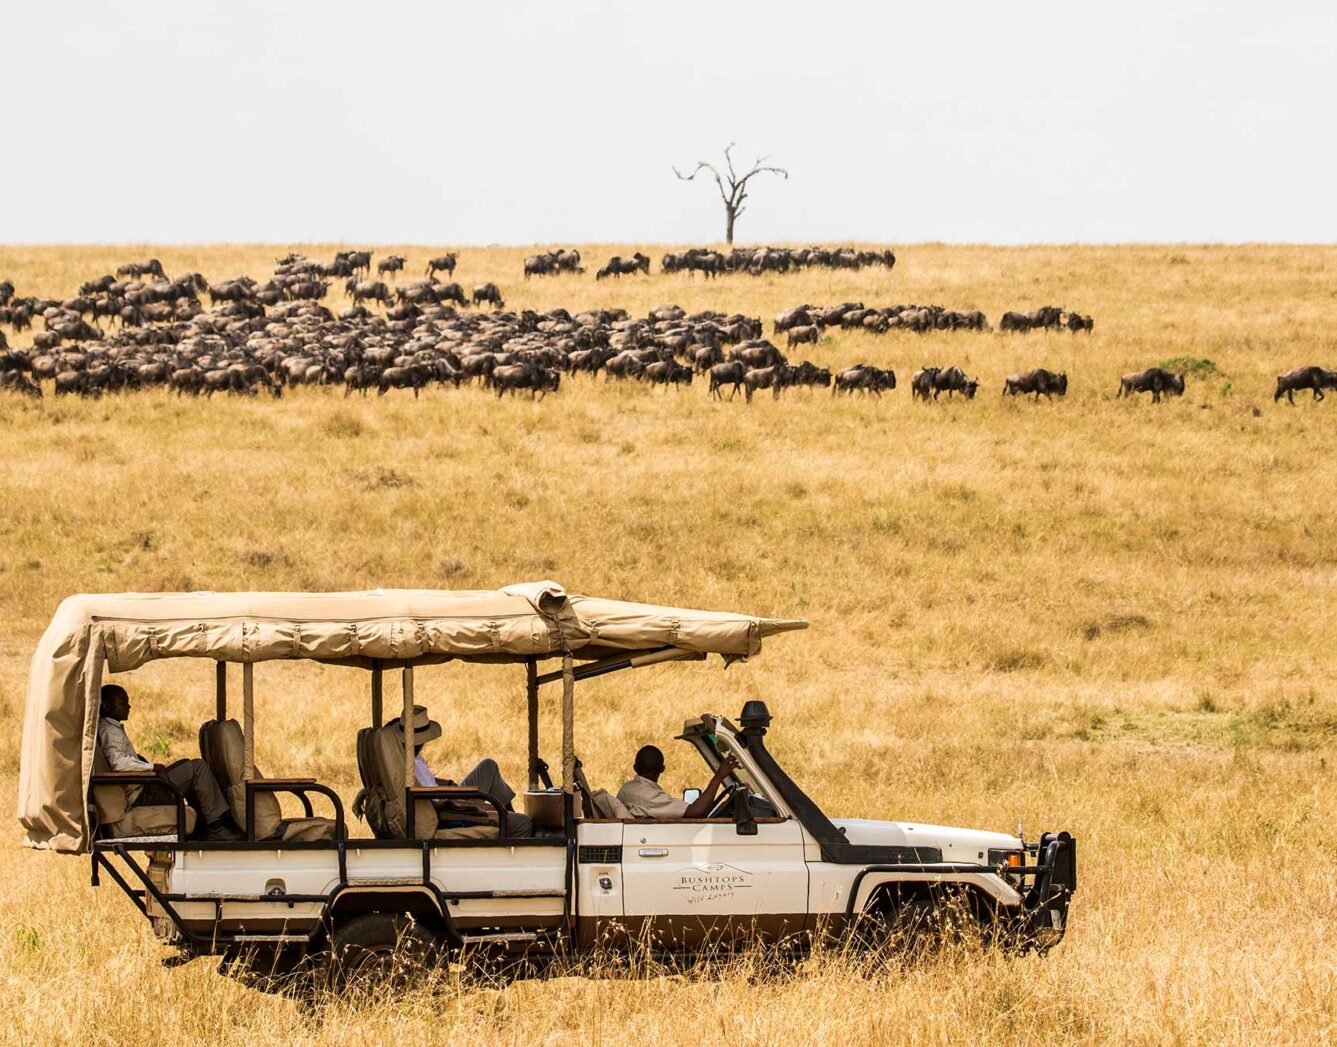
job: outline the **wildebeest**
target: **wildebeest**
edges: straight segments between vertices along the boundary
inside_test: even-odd
[[[958,367],[953,366],[947,368],[925,367],[915,372],[911,379],[913,399],[937,399],[940,392],[947,391],[950,397],[960,391],[969,399],[973,399],[978,389],[978,381],[970,378]]]
[[[746,400],[749,404],[756,389],[767,388],[772,389],[773,397],[778,399],[781,391],[789,384],[790,368],[782,363],[768,367],[749,370],[743,377],[743,386]]]
[[[415,400],[431,376],[429,369],[423,365],[411,364],[407,366],[388,367],[381,372],[377,379],[378,395],[383,395],[391,388],[413,388]]]
[[[792,327],[788,329],[788,346],[793,346],[799,344],[818,344],[820,339],[820,328],[814,324]]]
[[[1119,390],[1115,398],[1151,391],[1153,402],[1160,403],[1163,394],[1181,396],[1185,389],[1184,373],[1175,374],[1159,367],[1153,367],[1144,371],[1126,374],[1121,377]]]
[[[489,282],[474,287],[472,297],[473,304],[478,305],[486,302],[491,304],[496,309],[504,308],[504,303],[499,289],[495,283]]]
[[[43,396],[40,386],[26,375],[17,370],[2,370],[0,374],[0,389],[13,390],[38,400]]]
[[[356,304],[366,300],[377,300],[388,306],[392,301],[391,293],[387,285],[381,281],[358,280],[354,278],[348,278],[344,289]]]
[[[673,384],[690,385],[693,378],[693,368],[670,361],[657,361],[645,366],[641,374],[644,379],[653,384],[669,385]]]
[[[896,377],[893,370],[879,368],[864,364],[859,364],[839,371],[834,375],[832,385],[832,395],[841,392],[852,393],[857,390],[872,393],[880,397],[883,389],[896,389]]]
[[[115,275],[119,278],[131,277],[138,279],[150,274],[165,281],[166,277],[161,262],[154,257],[142,262],[133,262],[125,264],[117,268]]]
[[[1070,331],[1075,334],[1079,331],[1085,331],[1089,334],[1093,332],[1094,321],[1090,315],[1080,315],[1076,313],[1071,313],[1067,315],[1066,324]]]
[[[709,394],[712,398],[723,399],[720,388],[725,385],[732,386],[729,400],[732,400],[743,383],[748,370],[745,364],[737,360],[711,366],[710,370],[709,389]]]
[[[1313,390],[1312,400],[1320,401],[1325,398],[1323,388],[1337,388],[1337,370],[1331,371],[1318,366],[1307,366],[1278,375],[1274,401],[1278,401],[1284,394],[1292,405],[1294,391],[1305,389]]]
[[[1067,376],[1065,372],[1055,373],[1042,368],[1018,374],[1010,375],[1005,380],[1003,395],[1034,394],[1037,401],[1042,394],[1051,400],[1054,395],[1065,396],[1067,389]]]
[[[495,367],[490,377],[490,382],[496,390],[499,400],[508,390],[513,396],[516,389],[529,389],[532,397],[543,399],[549,391],[556,392],[560,384],[560,372],[555,369],[523,363]]]
[[[457,255],[454,251],[431,259],[427,263],[425,275],[430,276],[438,272],[445,272],[448,276],[452,276],[457,264]]]
[[[405,257],[396,255],[390,255],[378,261],[377,266],[378,275],[383,275],[387,273],[397,273],[403,270],[405,265]]]
[[[625,259],[620,256],[613,256],[606,264],[596,272],[596,279],[601,280],[610,276],[617,277],[634,273],[639,271],[646,275],[650,272],[650,258],[638,251],[630,258]]]

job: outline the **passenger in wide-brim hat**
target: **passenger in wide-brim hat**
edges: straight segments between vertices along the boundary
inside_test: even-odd
[[[504,779],[495,760],[487,758],[480,762],[461,779],[460,785],[479,790],[496,798],[503,807],[510,837],[533,837],[533,822],[527,815],[512,811],[512,802],[516,794]],[[426,707],[415,705],[413,711],[414,780],[417,785],[426,787],[455,785],[450,779],[439,779],[433,774],[421,752],[423,745],[442,736],[441,725],[430,718]],[[436,804],[443,825],[453,827],[457,824],[475,824],[477,818],[460,818],[459,805],[445,800],[436,800]],[[392,724],[404,730],[404,719],[402,713]]]
[[[442,736],[442,726],[436,721],[431,719],[425,706],[419,705],[413,705],[413,728],[414,734],[413,741],[414,745],[419,747]],[[392,722],[402,730],[406,729],[403,714]]]

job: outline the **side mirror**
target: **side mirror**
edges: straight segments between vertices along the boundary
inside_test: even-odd
[[[757,825],[752,815],[750,802],[751,790],[746,786],[741,785],[734,790],[733,803],[733,818],[738,835],[757,835],[758,830]]]
[[[701,796],[701,790],[697,788],[686,788],[683,793],[683,798],[684,802],[690,805],[696,801]]]

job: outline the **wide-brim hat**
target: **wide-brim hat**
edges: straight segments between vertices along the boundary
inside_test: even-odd
[[[442,736],[442,728],[439,723],[431,719],[425,706],[415,705],[413,709],[413,727],[414,735],[413,740],[415,745],[423,745]],[[391,722],[404,730],[403,714]]]

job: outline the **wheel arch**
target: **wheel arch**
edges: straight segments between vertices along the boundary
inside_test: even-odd
[[[332,896],[326,907],[323,920],[328,932],[340,923],[369,913],[403,914],[426,926],[450,944],[458,945],[462,939],[451,918],[444,900],[434,886],[420,884],[396,886],[372,885],[343,887]]]

